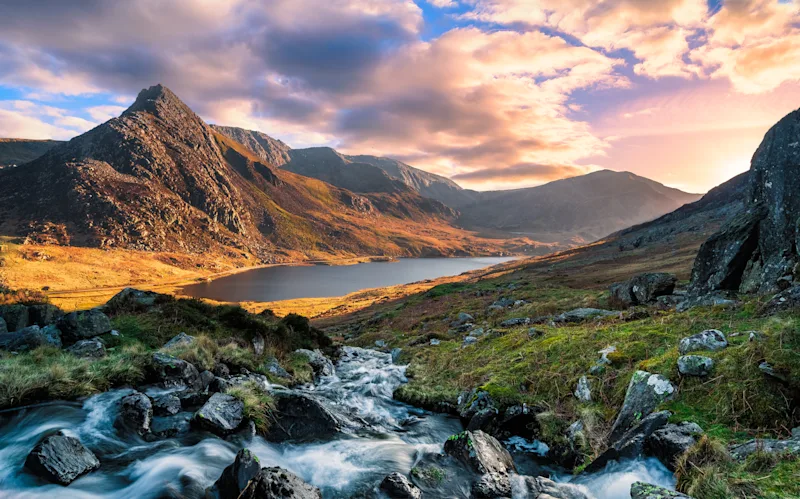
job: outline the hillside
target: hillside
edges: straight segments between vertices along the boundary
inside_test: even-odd
[[[413,192],[376,194],[364,196],[270,166],[249,152],[245,147],[209,127],[169,90],[159,85],[141,92],[135,102],[125,113],[74,139],[21,168],[0,171],[0,184],[21,186],[18,190],[0,192],[0,235],[21,236],[34,243],[156,251],[249,253],[264,261],[312,258],[316,256],[472,254],[493,249],[493,243],[481,242],[447,224],[452,211]]]
[[[475,230],[492,229],[529,237],[541,241],[579,244],[594,241],[627,227],[657,218],[701,197],[670,188],[651,180],[629,173],[604,170],[585,175],[556,181],[537,187],[506,191],[483,192],[480,201],[459,208],[461,215],[458,222],[464,227]]]
[[[282,166],[290,160],[289,152],[291,148],[283,142],[260,132],[247,130],[239,128],[219,125],[210,125],[214,130],[236,141],[243,145],[258,158],[266,163],[278,167]]]
[[[48,140],[14,139],[10,139],[0,138],[0,168],[22,164],[33,160],[39,157],[57,145],[61,143],[60,141]]]

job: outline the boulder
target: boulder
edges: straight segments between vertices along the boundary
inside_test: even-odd
[[[151,425],[151,432],[145,436],[145,440],[154,441],[159,439],[172,438],[178,436],[187,434],[191,428],[191,421],[193,414],[190,412],[182,412],[177,414],[169,416],[157,416],[153,418]]]
[[[716,351],[726,348],[728,344],[726,337],[720,330],[706,330],[700,333],[681,339],[679,345],[679,352],[682,354],[698,351]]]
[[[677,363],[679,372],[684,375],[695,376],[707,376],[713,368],[714,362],[711,358],[697,355],[685,355],[680,357],[679,356]]]
[[[222,363],[217,363],[212,370],[213,374],[218,377],[225,377],[230,376],[230,369],[226,364]]]
[[[582,402],[591,402],[592,398],[591,393],[591,388],[588,380],[586,376],[582,376],[579,380],[575,389],[574,394],[577,399]]]
[[[109,318],[99,309],[92,309],[90,310],[70,313],[62,317],[57,323],[58,328],[62,333],[62,338],[65,343],[73,343],[83,339],[87,339],[107,333],[109,333],[112,329]]]
[[[468,313],[460,312],[455,320],[451,321],[450,326],[456,328],[466,324],[474,322],[474,317]]]
[[[209,384],[207,390],[211,393],[222,393],[226,392],[229,388],[233,386],[227,379],[220,377],[215,377]]]
[[[641,419],[649,415],[661,404],[673,398],[676,393],[676,388],[663,376],[642,371],[635,371],[629,383],[623,405],[612,427],[610,435],[610,441],[614,442],[620,439],[628,429]]]
[[[184,386],[199,391],[203,390],[203,382],[197,369],[191,363],[161,352],[153,353],[152,360],[153,378],[165,388],[179,387]]]
[[[605,310],[592,308],[578,308],[561,314],[552,319],[557,323],[577,323],[595,319],[619,316],[619,312]]]
[[[209,491],[211,496],[221,499],[237,499],[248,484],[260,471],[261,467],[258,458],[248,449],[244,448],[238,452],[233,463],[224,469],[221,475]]]
[[[630,495],[631,493],[631,499],[692,499],[690,496],[658,486],[642,482],[634,482],[631,486]]]
[[[492,303],[488,308],[497,309],[502,309],[510,307],[514,305],[515,300],[507,297],[503,297],[498,300]]]
[[[466,336],[463,340],[462,346],[465,347],[472,345],[478,342],[478,338],[477,338],[473,336]]]
[[[392,364],[398,364],[402,352],[402,348],[394,348],[391,351]]]
[[[139,312],[146,311],[154,306],[159,294],[154,292],[138,290],[133,288],[125,288],[109,300],[103,308],[109,313],[119,313],[124,311],[133,312]]]
[[[770,299],[760,310],[760,315],[773,315],[785,311],[794,309],[800,307],[800,286],[794,286],[779,293]]]
[[[545,477],[517,476],[512,479],[512,485],[513,497],[522,497],[532,499],[593,499],[583,488],[573,485],[555,482]]]
[[[244,405],[242,401],[230,395],[222,393],[214,393],[209,399],[195,414],[193,418],[193,422],[202,428],[218,435],[227,435],[237,430],[241,424],[244,418]]]
[[[259,334],[255,334],[252,339],[252,343],[254,352],[258,357],[264,354],[266,343],[265,345],[265,340],[263,336]]]
[[[186,332],[181,332],[168,341],[163,347],[165,349],[188,346],[192,344],[196,341],[194,337],[185,333]]]
[[[210,398],[211,394],[204,392],[199,392],[192,389],[186,389],[172,393],[180,399],[182,410],[193,411],[204,405]]]
[[[336,373],[333,363],[319,350],[297,349],[295,353],[300,354],[306,357],[314,372],[315,378],[330,376]]]
[[[610,302],[613,307],[625,308],[637,305],[637,301],[632,291],[629,281],[613,283],[609,288],[610,298]]]
[[[90,339],[88,340],[80,340],[68,348],[67,351],[79,357],[98,358],[106,357],[106,351],[105,346],[99,339]]]
[[[61,434],[57,434],[48,437],[41,441],[28,455],[24,465],[35,474],[51,482],[67,486],[77,478],[100,467],[100,463],[96,456],[81,443],[78,439]]]
[[[470,421],[475,414],[485,409],[495,409],[495,403],[486,391],[473,390],[469,392],[464,392],[460,394],[457,401],[458,405],[458,412],[463,421]]]
[[[380,489],[389,497],[393,499],[419,499],[423,496],[421,490],[413,484],[411,482],[407,477],[399,473],[394,472],[384,478],[380,484]]]
[[[501,473],[492,472],[482,475],[472,486],[472,497],[492,499],[493,498],[508,498],[512,493],[512,487],[509,475]]]
[[[210,385],[216,377],[210,370],[206,370],[200,373],[201,391],[206,391]]]
[[[0,306],[0,316],[4,319],[8,331],[15,332],[27,327],[30,324],[28,307],[21,304],[13,304]]]
[[[238,499],[322,499],[322,494],[318,488],[310,485],[292,473],[282,468],[273,467],[271,468],[262,468],[256,476],[248,483],[247,487],[243,490]]]
[[[500,323],[500,327],[513,327],[525,325],[529,324],[531,320],[529,317],[524,317],[520,318],[514,318],[505,320]]]
[[[328,440],[340,433],[344,427],[344,421],[334,413],[318,398],[307,394],[296,392],[276,392],[274,396],[275,408],[273,412],[273,421],[266,435],[267,439],[274,442],[293,441],[306,442],[304,441]]]
[[[656,431],[666,425],[671,415],[670,411],[662,411],[650,414],[642,419],[638,424],[630,429],[620,438],[612,443],[612,445],[585,468],[587,472],[595,472],[603,470],[609,462],[625,459],[635,459],[641,457],[645,450],[647,439]]]
[[[789,454],[795,456],[800,455],[800,428],[793,428],[791,438],[787,439],[754,439],[744,443],[732,446],[729,449],[730,454],[734,459],[743,460],[755,452],[764,452],[772,454]]]
[[[710,294],[697,296],[693,295],[688,297],[678,303],[675,308],[677,312],[685,312],[696,307],[721,307],[732,308],[738,306],[739,302],[721,293],[714,293]]]
[[[134,392],[121,399],[119,412],[114,423],[115,428],[124,432],[128,432],[143,436],[150,432],[153,415],[153,406],[149,396],[139,392]]]
[[[674,291],[677,279],[674,275],[666,273],[645,273],[637,276],[626,282],[613,284],[610,289],[612,301],[618,305],[625,306],[643,305],[652,302],[657,298],[661,296],[671,295]]]
[[[181,411],[181,400],[175,395],[171,393],[158,396],[153,399],[153,414],[159,416],[169,416],[177,414]]]
[[[37,304],[28,306],[28,322],[32,325],[38,325],[42,327],[56,323],[64,314],[62,310],[56,306],[51,304]]]
[[[452,457],[482,477],[473,486],[473,493],[479,497],[504,497],[510,495],[511,487],[509,474],[517,470],[510,454],[495,438],[481,431],[476,431],[466,431],[450,437],[444,444],[444,452]]]
[[[697,439],[703,432],[702,428],[695,423],[689,422],[684,422],[677,424],[668,424],[658,429],[646,439],[646,448],[648,453],[656,457],[668,468],[672,471],[675,471],[675,463],[677,459],[696,443]]]
[[[266,360],[265,366],[266,370],[271,374],[279,378],[288,379],[292,376],[283,368],[275,357],[272,357]]]
[[[51,325],[43,328],[36,326],[29,326],[15,332],[11,332],[0,334],[0,349],[17,352],[29,351],[42,346],[51,346],[59,348],[62,346],[61,333],[55,326]]]

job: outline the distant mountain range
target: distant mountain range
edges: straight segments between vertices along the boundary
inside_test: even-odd
[[[295,149],[261,132],[226,126],[207,125],[169,90],[159,85],[143,91],[125,113],[66,143],[18,140],[0,141],[0,164],[20,164],[32,160],[22,168],[6,168],[0,172],[0,181],[21,188],[0,193],[0,234],[24,235],[45,242],[154,250],[201,251],[211,247],[236,247],[265,259],[330,254],[387,254],[391,255],[460,254],[497,250],[509,239],[518,238],[510,247],[538,253],[593,241],[625,228],[651,220],[701,198],[627,172],[600,171],[531,188],[506,191],[480,192],[464,189],[451,180],[389,158],[366,155],[344,155],[329,147]]]

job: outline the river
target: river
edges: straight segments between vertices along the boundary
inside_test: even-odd
[[[294,299],[341,296],[361,290],[404,284],[458,274],[510,261],[514,257],[472,257],[468,258],[406,258],[390,262],[372,262],[340,266],[318,265],[286,265],[261,268],[227,276],[208,282],[194,284],[181,288],[180,293],[187,296],[232,302],[255,301],[264,302]]]

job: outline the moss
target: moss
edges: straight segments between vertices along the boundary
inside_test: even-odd
[[[447,477],[446,471],[438,467],[430,465],[432,466],[416,466],[411,469],[411,475],[429,485],[438,485],[444,482]]]

